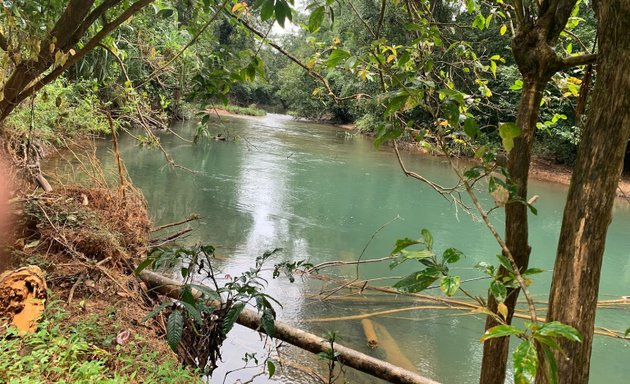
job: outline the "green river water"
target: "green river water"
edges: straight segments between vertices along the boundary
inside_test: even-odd
[[[453,268],[463,279],[481,276],[472,267],[481,260],[496,264],[498,247],[483,224],[453,206],[425,185],[402,174],[392,152],[386,149],[376,150],[368,138],[351,135],[338,127],[299,122],[283,115],[269,115],[263,118],[222,118],[213,129],[237,140],[224,142],[205,140],[193,146],[168,134],[160,135],[163,145],[179,164],[201,173],[197,174],[166,168],[160,151],[139,148],[133,140],[121,139],[121,153],[133,181],[143,191],[156,225],[176,221],[192,213],[199,213],[203,218],[187,241],[211,243],[217,247],[219,275],[236,275],[252,266],[255,258],[266,250],[280,247],[285,250],[269,263],[307,259],[314,264],[332,260],[356,260],[375,231],[394,218],[400,217],[377,233],[362,259],[379,258],[387,255],[397,238],[418,237],[421,228],[428,228],[433,234],[437,252],[454,246],[467,256]],[[484,316],[440,309],[421,309],[372,318],[386,345],[388,332],[401,352],[390,352],[388,359],[404,364],[403,354],[419,373],[444,383],[477,383],[482,347],[479,341],[484,323]],[[267,292],[284,304],[278,318],[319,335],[329,330],[337,331],[341,343],[384,358],[383,347],[373,351],[367,348],[359,320],[323,322],[312,320],[413,306],[402,298],[388,297],[368,302],[333,300],[323,302],[312,297],[322,289],[322,282],[310,279],[299,279],[291,285],[285,277],[269,281]],[[533,181],[530,193],[539,195],[537,216],[531,218],[532,267],[552,268],[567,187]],[[618,202],[609,232],[599,299],[617,299],[630,293],[630,210],[627,203]],[[630,374],[630,350],[627,342],[600,336],[595,339],[591,373],[592,383],[628,383]],[[256,352],[258,357],[264,357],[263,342],[252,332],[237,326],[226,342],[223,354],[224,363],[210,381],[222,383],[227,372],[243,366],[244,352]],[[408,168],[444,185],[454,185],[455,177],[443,160],[403,154]],[[386,263],[362,265],[359,269],[360,278],[403,276],[418,269],[419,265],[408,263],[391,272]],[[597,325],[624,331],[630,324],[630,313],[624,309],[608,309],[598,312]],[[322,362],[304,352],[281,348],[281,353],[299,361],[305,366],[323,368]],[[261,375],[254,382],[314,382],[308,375],[293,371],[270,380]],[[538,276],[532,288],[537,300],[544,301],[551,273],[547,272]],[[228,374],[225,383],[248,379],[260,370],[247,369]],[[472,293],[485,296],[488,281],[474,281],[465,285]],[[355,266],[324,271],[348,278],[355,278]],[[364,383],[377,381],[347,369],[349,382]],[[174,127],[181,134],[189,138],[195,130],[194,123]],[[107,167],[113,167],[110,154],[100,151]],[[394,280],[378,280],[375,284],[392,285]],[[502,212],[495,211],[495,221],[500,225]]]

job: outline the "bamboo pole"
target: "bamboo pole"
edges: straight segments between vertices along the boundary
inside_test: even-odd
[[[373,376],[393,383],[426,384],[437,384],[437,382],[410,371],[367,355],[337,343],[334,346],[335,352],[339,354],[338,359],[342,364]],[[293,327],[281,321],[276,320],[274,338],[281,340],[300,348],[316,354],[329,351],[330,346],[328,341],[320,337]],[[139,275],[140,279],[157,292],[175,299],[179,299],[182,288],[182,284],[177,281],[145,269]],[[261,317],[255,312],[248,309],[243,309],[236,322],[241,325],[261,333],[265,333],[261,325]],[[196,298],[202,294],[193,288],[192,293]]]

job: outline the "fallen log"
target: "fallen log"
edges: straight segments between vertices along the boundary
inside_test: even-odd
[[[335,343],[335,352],[339,354],[337,359],[344,365],[378,378],[394,383],[425,384],[437,384],[437,382],[410,371],[370,356],[339,344]],[[273,337],[310,352],[317,354],[321,352],[328,352],[330,346],[328,341],[313,334],[300,330],[280,321],[275,321],[275,332]],[[182,288],[182,284],[177,281],[145,269],[138,276],[155,291],[172,298],[179,299]],[[255,312],[245,308],[239,316],[236,322],[241,325],[261,333],[265,333],[261,325],[261,317]],[[194,296],[198,297],[202,294],[193,288],[192,292]]]
[[[385,352],[387,360],[391,362],[396,365],[408,370],[415,371],[416,369],[414,365],[407,357],[402,351],[396,341],[389,332],[386,327],[380,324],[376,323],[374,325],[380,337],[381,341],[381,347]]]
[[[374,328],[374,325],[371,320],[367,319],[362,319],[361,322],[362,327],[366,338],[368,347],[372,348],[373,349],[377,347],[378,345],[378,338],[376,334],[376,332]]]

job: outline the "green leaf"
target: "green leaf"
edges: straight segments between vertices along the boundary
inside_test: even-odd
[[[474,166],[464,172],[464,176],[469,179],[473,179],[477,178],[482,174],[486,173],[486,169],[482,166]]]
[[[268,378],[271,378],[275,373],[276,368],[275,365],[271,360],[267,360],[267,364],[266,362],[268,374]]]
[[[502,143],[505,150],[509,153],[514,146],[514,138],[515,138],[521,135],[521,129],[514,123],[504,123],[499,126],[499,134],[502,139]]]
[[[500,29],[500,31],[499,31],[501,36],[503,36],[507,31],[507,26],[504,24],[503,24]]]
[[[165,19],[171,17],[175,12],[175,10],[171,8],[163,8],[165,9],[161,9],[157,14],[157,16]]]
[[[262,4],[261,15],[261,21],[265,21],[269,19],[273,16],[274,12],[274,0],[267,0]]]
[[[193,318],[198,324],[202,323],[202,319],[201,314],[197,308],[193,305],[183,301],[179,303],[185,308],[189,316]]]
[[[549,384],[558,384],[558,376],[557,363],[555,357],[550,348],[544,345],[542,347],[545,357],[544,364],[547,374],[546,376]]]
[[[464,254],[460,251],[454,248],[449,248],[443,252],[443,258],[445,262],[451,264],[456,262],[460,260],[463,255]]]
[[[459,106],[456,102],[452,101],[451,101],[446,104],[446,106],[444,112],[445,117],[448,121],[451,126],[453,127],[457,127],[459,122]]]
[[[190,285],[187,284],[183,286],[181,295],[180,296],[180,301],[185,302],[194,306],[196,303],[196,299],[192,293],[192,289],[191,289]]]
[[[309,32],[314,33],[318,31],[320,29],[324,19],[325,14],[325,10],[324,6],[320,6],[313,11],[309,18],[308,25]]]
[[[538,211],[536,210],[538,209],[533,206],[533,205],[528,203],[527,206],[529,208],[533,215],[537,215]]]
[[[223,335],[227,335],[234,325],[238,317],[245,307],[245,303],[239,302],[232,305],[228,311],[223,321],[222,328]]]
[[[191,288],[193,288],[199,291],[208,299],[221,301],[221,298],[219,294],[214,290],[213,290],[206,286],[197,284],[189,284]]]
[[[562,337],[566,338],[568,340],[581,343],[583,339],[580,333],[574,328],[568,325],[561,323],[557,321],[551,321],[553,322],[544,323],[536,333],[543,336]]]
[[[521,90],[523,86],[523,81],[520,79],[516,79],[514,83],[510,88],[510,90]]]
[[[392,255],[399,253],[402,250],[410,246],[418,244],[420,244],[423,242],[420,240],[415,240],[407,238],[403,238],[405,239],[397,239],[395,248],[389,253]]]
[[[406,103],[409,97],[409,95],[399,95],[388,99],[386,103],[386,108],[384,114],[386,116],[388,116],[397,111],[401,109]]]
[[[630,334],[630,328],[627,328],[624,334],[625,338],[626,337]]]
[[[471,118],[467,118],[464,122],[464,132],[472,139],[476,139],[481,133],[481,132],[476,121],[475,120]]]
[[[406,277],[394,284],[394,288],[401,292],[406,293],[412,293],[419,292],[427,288],[437,280],[439,276],[437,272],[427,272],[425,269],[424,271],[416,272]]]
[[[495,271],[495,267],[485,262],[479,262],[476,266],[475,264],[475,268],[480,270],[485,273],[485,274],[490,276],[494,276]]]
[[[422,259],[429,258],[435,255],[434,253],[428,250],[415,250],[409,251],[405,250],[401,250],[400,253],[404,258],[408,260],[413,259]]]
[[[525,340],[519,344],[513,353],[514,376],[515,384],[527,384],[534,383],[538,366],[538,359],[536,349],[532,342],[528,340]]]
[[[166,328],[167,332],[167,341],[172,350],[176,352],[183,333],[184,323],[184,318],[183,313],[179,310],[174,310],[169,316],[167,320]]]
[[[548,336],[543,336],[539,334],[535,333],[534,332],[533,336],[540,344],[548,347],[554,350],[563,352],[560,346],[554,337]]]
[[[481,343],[489,339],[502,337],[506,336],[510,336],[514,335],[515,336],[519,335],[523,333],[520,329],[510,325],[498,325],[487,330],[481,338]]]
[[[507,290],[504,284],[500,282],[495,280],[494,282],[493,280],[490,286],[490,290],[492,294],[498,302],[504,302],[505,299],[507,294]]]
[[[530,268],[521,274],[524,276],[527,275],[532,275],[542,273],[547,271],[545,269],[535,268]]]
[[[285,7],[286,3],[283,1],[277,1],[274,8],[275,12],[276,19],[279,25],[284,28],[285,19],[286,19],[288,15],[291,11],[290,8]]]
[[[476,8],[475,1],[473,0],[466,0],[466,4],[467,10],[468,13],[472,13]]]
[[[267,308],[263,312],[263,313],[261,317],[261,323],[263,330],[264,328],[265,333],[271,337],[273,337],[275,332],[275,313],[271,310]]]
[[[376,149],[383,143],[389,140],[397,139],[403,133],[403,129],[395,127],[391,127],[391,125],[381,124],[377,130],[378,133],[374,140],[374,145]]]
[[[174,303],[170,302],[166,302],[159,305],[152,310],[142,319],[141,323],[143,323],[150,319],[154,317],[161,311],[165,308],[172,305]]]
[[[499,260],[500,264],[507,270],[511,272],[514,272],[512,266],[512,265],[508,258],[500,254],[498,254],[496,255]]]
[[[326,62],[326,65],[330,68],[334,67],[338,65],[343,61],[348,58],[352,56],[351,55],[350,53],[342,49],[334,49],[329,56]]]
[[[432,250],[433,246],[433,239],[432,235],[428,229],[423,229],[422,228],[421,233],[422,238],[423,236],[424,242],[428,250]]]
[[[156,260],[156,258],[152,257],[147,257],[142,261],[134,271],[134,273],[137,277],[141,272],[142,270],[146,269],[149,265],[153,264]]]
[[[443,276],[440,283],[440,288],[447,296],[451,296],[455,294],[459,288],[461,283],[461,279],[460,276]]]

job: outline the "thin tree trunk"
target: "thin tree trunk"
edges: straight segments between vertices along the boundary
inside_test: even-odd
[[[627,66],[630,61],[630,3],[626,0],[599,0],[594,3],[598,19],[598,37],[599,49],[597,65],[597,78],[588,118],[583,133],[565,207],[552,282],[551,294],[547,319],[572,325],[585,337],[581,344],[561,340],[560,343],[566,353],[566,357],[556,353],[560,383],[577,384],[588,383],[595,315],[603,256],[607,231],[612,218],[612,209],[625,151],[630,134],[630,73]]]
[[[547,79],[539,80],[526,80],[518,109],[516,124],[521,128],[522,133],[514,142],[514,147],[509,155],[508,169],[512,182],[516,183],[518,196],[527,201],[527,182],[533,141],[540,104]],[[517,265],[523,270],[527,269],[531,249],[528,243],[528,214],[526,205],[519,203],[511,203],[506,206],[506,243],[512,254]],[[484,344],[480,383],[487,384],[503,384],[505,380],[509,348],[509,337],[489,339]],[[520,289],[509,289],[508,294],[504,303],[508,309],[507,324],[511,323]],[[485,330],[500,324],[493,317],[487,316]],[[498,303],[493,296],[489,294],[488,305],[491,310],[496,312]],[[501,269],[502,274],[507,275],[506,269]]]

